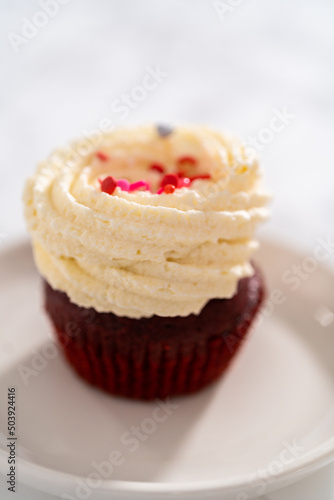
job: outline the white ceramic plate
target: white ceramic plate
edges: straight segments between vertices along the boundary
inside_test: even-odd
[[[6,440],[7,434],[6,388],[15,386],[17,395],[18,477],[22,483],[67,499],[110,499],[215,499],[249,500],[302,478],[334,459],[334,276],[315,262],[274,244],[265,243],[256,258],[265,273],[272,299],[265,309],[267,317],[255,327],[227,374],[218,382],[197,395],[172,399],[168,408],[157,402],[135,402],[112,397],[90,387],[76,377],[53,342],[48,322],[43,313],[39,282],[27,242],[3,248],[0,254],[1,333],[0,344],[0,381],[1,385],[0,422],[0,469],[3,474],[8,472]],[[293,277],[293,265],[304,265],[303,278]]]

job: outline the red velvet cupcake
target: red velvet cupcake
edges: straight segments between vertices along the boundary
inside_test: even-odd
[[[145,399],[195,392],[221,375],[239,348],[263,300],[264,288],[261,272],[250,264],[250,259],[258,243],[252,239],[256,225],[269,215],[265,206],[269,197],[261,186],[261,177],[255,156],[237,141],[205,128],[193,127],[172,130],[166,127],[143,127],[101,135],[99,148],[88,139],[56,152],[38,168],[36,173],[27,183],[24,197],[28,226],[31,233],[36,264],[44,279],[45,307],[67,359],[79,375],[92,384],[116,395]]]

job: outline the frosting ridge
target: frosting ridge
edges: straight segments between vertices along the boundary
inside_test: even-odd
[[[267,203],[270,197],[262,187],[260,170],[255,155],[244,148],[240,142],[203,127],[180,127],[167,137],[160,137],[154,127],[139,127],[107,133],[100,148],[109,160],[102,160],[92,151],[72,161],[67,161],[62,150],[57,151],[39,166],[35,174],[27,181],[24,193],[25,215],[32,240],[35,261],[40,272],[53,287],[65,292],[74,303],[84,307],[93,307],[99,312],[109,312],[134,318],[149,317],[155,314],[162,316],[185,316],[193,313],[198,314],[211,298],[229,298],[234,295],[239,280],[254,273],[249,261],[258,244],[253,238],[256,227],[268,217]],[[167,173],[175,171],[178,158],[187,156],[196,158],[196,166],[186,167],[196,169],[196,173],[211,175],[206,179],[195,179],[189,187],[177,188],[172,194],[158,193],[160,174],[147,168],[154,162],[162,163]],[[111,175],[133,182],[146,178],[153,190],[127,192],[117,186],[112,195],[101,191],[99,180]]]

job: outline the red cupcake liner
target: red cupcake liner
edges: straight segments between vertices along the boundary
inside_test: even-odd
[[[196,392],[216,379],[225,371],[231,360],[239,349],[264,298],[264,284],[260,273],[257,268],[254,276],[240,280],[237,293],[230,299],[214,299],[208,302],[199,315],[166,318],[155,316],[150,318],[134,319],[116,316],[112,313],[99,313],[92,309],[82,308],[71,302],[65,293],[53,289],[48,283],[44,281],[45,307],[52,322],[61,347],[69,363],[84,380],[112,394],[146,400]]]

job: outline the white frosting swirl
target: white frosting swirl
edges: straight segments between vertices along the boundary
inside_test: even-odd
[[[120,130],[105,135],[99,149],[109,155],[110,161],[102,162],[90,151],[80,156],[81,141],[72,144],[72,152],[68,148],[57,151],[38,167],[36,174],[28,180],[24,192],[25,214],[32,240],[35,260],[40,272],[53,287],[67,293],[71,301],[81,306],[132,318],[149,317],[155,314],[162,316],[185,316],[193,313],[198,314],[211,298],[230,298],[235,294],[239,279],[251,275],[253,271],[249,260],[258,243],[253,238],[255,227],[269,215],[266,205],[270,196],[261,188],[261,177],[254,153],[244,149],[240,142],[203,127],[178,128],[169,137],[161,138],[153,127],[141,127],[130,130]],[[175,172],[177,159],[183,156],[190,156],[198,159],[193,174],[209,173],[212,179],[196,179],[189,188],[176,189],[173,194],[157,194],[147,191],[126,192],[117,187],[112,196],[101,191],[98,179],[110,174],[133,182],[140,179],[149,180],[153,186],[158,186],[159,174],[147,168],[152,163],[164,164],[167,172]]]

